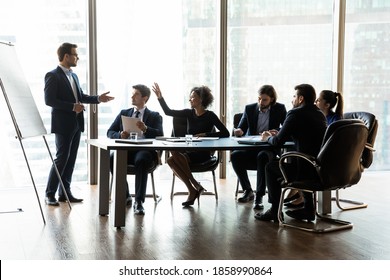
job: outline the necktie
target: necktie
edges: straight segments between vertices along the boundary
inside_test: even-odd
[[[138,112],[137,110],[135,113],[135,118],[138,118],[140,114],[139,110]]]

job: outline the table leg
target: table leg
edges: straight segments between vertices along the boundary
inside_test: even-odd
[[[99,215],[100,215],[104,216],[109,214],[109,185],[110,163],[110,151],[108,150],[103,149],[99,149],[99,159],[98,157],[99,165],[98,177],[99,197]]]
[[[120,227],[125,226],[126,192],[126,187],[127,165],[127,150],[116,150],[114,156],[114,172],[113,176],[114,196],[114,227]]]

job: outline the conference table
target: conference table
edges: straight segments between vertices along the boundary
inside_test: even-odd
[[[229,137],[231,138],[218,138],[220,139],[211,138],[193,139],[198,140],[188,144],[184,142],[170,142],[168,138],[162,137],[158,139],[150,139],[140,140],[134,144],[125,139],[90,139],[86,140],[87,144],[98,148],[98,164],[99,168],[98,177],[99,199],[99,215],[104,216],[109,214],[110,188],[110,153],[114,152],[113,188],[115,188],[115,195],[113,201],[114,217],[113,222],[115,227],[119,228],[125,226],[126,204],[126,187],[127,165],[127,152],[133,150],[159,150],[164,151],[175,150],[196,151],[213,150],[217,151],[236,150],[250,150],[275,149],[267,143],[255,144],[242,144],[237,141],[243,138]],[[293,147],[293,142],[288,142],[281,148],[289,148]],[[330,194],[327,200],[326,204],[330,204]]]

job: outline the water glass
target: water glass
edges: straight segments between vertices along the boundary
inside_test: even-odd
[[[130,132],[130,134],[129,139],[133,140],[137,140],[138,136],[138,133],[136,132]]]
[[[187,145],[192,144],[193,135],[191,134],[186,134],[185,136],[185,140]]]

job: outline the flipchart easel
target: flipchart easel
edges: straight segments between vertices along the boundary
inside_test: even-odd
[[[18,61],[15,49],[12,44],[0,42],[0,87],[3,93],[16,133],[16,137],[19,141],[23,153],[38,202],[44,224],[46,223],[38,193],[30,166],[23,144],[23,140],[27,138],[42,136],[61,186],[68,202],[69,208],[72,208],[70,203],[60,174],[55,163],[45,136],[48,134],[42,120],[24,75],[21,67]],[[18,208],[17,211],[6,211],[2,213],[22,212],[22,208]]]

